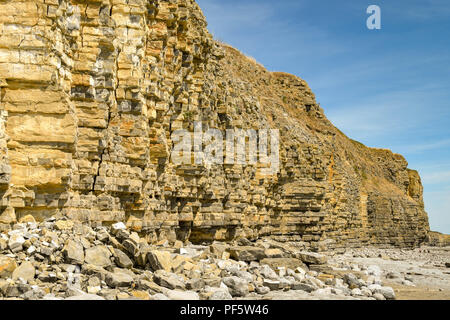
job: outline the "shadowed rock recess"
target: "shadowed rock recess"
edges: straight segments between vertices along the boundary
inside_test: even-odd
[[[195,243],[215,240],[228,241],[244,237],[253,240],[269,236],[276,241],[303,241],[312,249],[319,249],[323,243],[334,247],[372,245],[416,246],[425,239],[430,228],[423,201],[421,180],[417,172],[407,168],[407,162],[403,157],[388,150],[372,149],[348,138],[328,121],[306,82],[293,75],[269,71],[235,49],[213,40],[200,7],[193,0],[24,0],[0,1],[0,222],[3,229],[29,215],[41,222],[53,216],[89,223],[93,226],[106,225],[121,221],[150,242],[188,240]],[[204,131],[209,128],[280,129],[280,171],[272,176],[263,176],[259,165],[176,166],[170,160],[172,131],[183,128],[193,131],[194,121],[202,121]]]

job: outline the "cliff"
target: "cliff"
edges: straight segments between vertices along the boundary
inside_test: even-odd
[[[335,246],[385,245],[414,246],[423,241],[429,230],[427,214],[424,210],[421,181],[417,172],[410,170],[404,158],[387,150],[371,149],[348,138],[328,121],[306,82],[292,75],[270,72],[235,49],[213,40],[201,10],[193,0],[25,0],[0,2],[0,201],[0,223],[11,224],[30,214],[40,221],[55,215],[98,225],[122,221],[152,241],[164,239],[200,241],[233,239],[243,237],[253,239],[269,236],[281,240],[300,240],[316,247],[329,238]],[[274,175],[261,175],[261,165],[175,165],[170,156],[173,145],[170,134],[179,129],[193,130],[194,122],[201,122],[204,130],[214,127],[223,130],[234,128],[255,129],[274,128],[280,130],[280,170]]]
[[[428,233],[426,241],[426,244],[432,246],[439,247],[443,247],[450,246],[450,235],[444,234],[437,232],[433,232],[433,231]]]

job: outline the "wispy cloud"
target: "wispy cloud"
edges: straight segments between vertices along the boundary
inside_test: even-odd
[[[317,58],[348,52],[348,48],[335,38],[332,34],[322,27],[306,23],[302,14],[307,14],[304,5],[309,1],[289,0],[283,1],[281,6],[275,2],[254,0],[238,1],[206,0],[197,0],[210,23],[209,29],[217,39],[237,46],[240,50],[257,58],[259,54],[271,52],[278,62],[288,59],[308,60],[312,57]],[[266,61],[265,66],[271,71],[289,71],[287,70],[280,70]],[[289,16],[290,12],[303,13],[295,16]],[[281,14],[284,19],[279,19]],[[302,51],[297,48],[304,48]]]
[[[420,102],[428,100],[428,94],[417,90],[412,89],[408,91],[401,90],[390,92],[385,92],[373,95],[369,97],[351,97],[348,104],[339,104],[339,106],[326,110],[327,117],[345,132],[360,139],[370,139],[372,141],[377,139],[381,142],[380,137],[392,137],[396,134],[416,131],[423,127],[424,121],[435,116],[430,113],[427,105]],[[385,144],[388,139],[384,139]]]
[[[411,0],[406,3],[398,1],[393,2],[391,1],[385,6],[389,9],[396,13],[400,17],[413,20],[420,20],[422,21],[442,18],[446,18],[450,17],[450,2],[447,0]]]
[[[424,195],[425,203],[425,208],[429,215],[429,220],[430,226],[432,230],[439,231],[445,233],[450,234],[450,220],[449,218],[450,214],[450,190],[444,191],[431,192],[425,191]]]
[[[239,2],[239,3],[225,1],[205,0],[200,0],[199,3],[208,20],[215,21],[212,25],[212,29],[220,29],[220,33],[228,32],[240,29],[244,25],[248,27],[256,27],[260,26],[270,19],[273,15],[273,11],[269,5],[267,4],[248,1]]]
[[[444,148],[445,147],[449,147],[450,145],[450,139],[443,139],[445,140],[433,141],[427,143],[417,144],[412,144],[398,147],[399,150],[403,153],[417,153],[427,151]]]
[[[326,73],[320,72],[309,80],[316,89],[327,88],[351,84],[366,84],[375,87],[376,81],[383,80],[391,82],[401,82],[403,88],[407,88],[406,85],[413,85],[421,84],[416,89],[423,91],[427,91],[430,89],[437,89],[448,88],[448,84],[428,83],[423,83],[420,78],[420,74],[438,66],[441,68],[448,69],[450,65],[450,52],[418,52],[412,49],[399,52],[391,50],[384,50],[376,51],[376,55],[367,56],[367,51],[365,56],[355,54],[353,59],[344,64],[336,64],[330,68],[329,65]],[[409,57],[406,60],[405,56]]]
[[[426,173],[422,174],[422,179],[423,183],[428,184],[434,184],[449,183],[450,181],[450,171],[443,171],[437,170],[436,172]]]

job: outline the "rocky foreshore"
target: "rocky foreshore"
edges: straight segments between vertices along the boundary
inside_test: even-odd
[[[103,299],[110,300],[134,299],[151,300],[171,299],[176,300],[282,299],[356,299],[375,300],[396,299],[396,293],[386,282],[395,279],[403,285],[414,286],[414,277],[394,270],[386,271],[374,260],[372,265],[366,263],[372,259],[393,262],[408,259],[411,254],[428,254],[424,249],[409,250],[353,249],[319,253],[304,251],[304,243],[283,243],[268,239],[253,242],[243,239],[230,243],[215,242],[199,245],[178,241],[171,243],[164,241],[157,244],[150,244],[136,233],[128,230],[122,222],[108,227],[92,227],[68,220],[49,219],[37,224],[30,215],[0,235],[0,299],[51,300]],[[450,265],[443,255],[441,260],[425,259],[433,265],[444,269]],[[367,259],[356,263],[351,259]]]

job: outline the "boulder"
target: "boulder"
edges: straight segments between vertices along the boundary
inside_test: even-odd
[[[153,282],[141,279],[141,280],[138,281],[138,288],[141,290],[149,291],[152,293],[162,293],[167,289],[160,286]]]
[[[8,247],[8,243],[5,239],[1,238],[0,239],[0,251],[3,251],[7,249]]]
[[[321,265],[327,263],[327,257],[321,254],[317,253],[309,252],[304,252],[306,251],[298,253],[298,256],[300,260],[307,264]]]
[[[72,230],[74,225],[74,222],[70,220],[60,220],[55,222],[54,226],[56,230],[67,231]]]
[[[17,263],[16,263],[15,259],[5,256],[0,255],[0,278],[7,278],[11,276],[14,271],[17,267]]]
[[[209,300],[217,300],[221,301],[228,300],[232,300],[232,298],[233,298],[228,289],[229,288],[223,287],[219,288],[208,288],[207,293],[209,293]]]
[[[36,273],[35,268],[32,263],[28,261],[24,261],[20,266],[16,268],[12,274],[12,279],[15,280],[22,279],[28,281],[28,282],[34,279]]]
[[[84,249],[81,243],[72,240],[68,240],[64,248],[63,249],[63,253],[68,263],[72,263],[80,265],[84,263],[85,256],[84,253]]]
[[[151,295],[151,300],[171,300],[168,297],[163,294],[159,293],[156,294],[152,296]]]
[[[285,255],[283,251],[281,249],[277,248],[272,248],[270,249],[266,249],[264,252],[266,257],[269,258],[283,258],[284,254]]]
[[[111,228],[111,232],[114,236],[115,235],[121,230],[126,230],[126,226],[123,222],[119,222],[117,223],[112,225]]]
[[[200,298],[198,294],[196,292],[192,291],[184,291],[174,290],[170,290],[166,292],[167,297],[171,300],[200,300]]]
[[[315,271],[319,273],[325,273],[330,274],[334,271],[332,267],[328,265],[319,265],[311,264],[308,266],[310,271]]]
[[[270,292],[270,288],[265,286],[261,286],[263,287],[258,287],[256,288],[256,292],[261,295],[264,295],[269,293]]]
[[[113,257],[114,255],[114,260],[117,266],[128,269],[132,267],[133,266],[133,262],[124,252],[119,249],[115,249],[117,248],[113,249],[112,248]]]
[[[36,223],[35,218],[31,215],[27,215],[25,216],[24,216],[19,219],[19,223]]]
[[[210,252],[215,258],[220,259],[225,259],[229,257],[229,253],[226,251],[228,247],[228,245],[221,243],[214,243],[210,245],[209,250]]]
[[[195,290],[197,291],[201,289],[205,286],[205,280],[200,278],[196,278],[198,279],[191,279],[186,282],[186,288],[189,290]]]
[[[88,249],[86,249],[85,256],[85,263],[90,264],[101,267],[107,267],[112,265],[111,258],[110,260],[111,254],[110,250],[107,247],[103,246],[95,246]]]
[[[31,290],[31,286],[30,285],[19,282],[14,282],[16,283],[10,283],[7,288],[5,296],[14,298],[18,297],[27,292]]]
[[[124,287],[129,287],[134,283],[134,279],[133,278],[130,274],[119,269],[115,269],[114,272],[111,272],[106,275],[106,283],[109,287],[113,288]]]
[[[350,273],[346,274],[345,274],[343,278],[344,282],[348,284],[350,289],[360,288],[362,284],[361,283],[359,279],[354,274]]]
[[[132,256],[136,256],[139,252],[139,248],[136,242],[135,242],[131,239],[127,239],[122,242],[122,244],[124,249]]]
[[[377,300],[386,300],[386,298],[382,295],[384,294],[379,293],[375,293],[374,295],[373,293],[373,298],[375,298]]]
[[[368,289],[371,290],[371,291],[373,294],[380,291],[378,290],[381,290],[382,286],[378,284],[372,284],[368,286]]]
[[[259,268],[259,270],[260,274],[265,278],[272,280],[278,280],[279,278],[279,276],[277,274],[269,265],[265,264]]]
[[[132,297],[133,297],[139,300],[149,300],[151,299],[151,295],[148,292],[144,291],[137,290],[133,290],[131,293]]]
[[[186,286],[183,277],[177,275],[163,270],[159,270],[154,273],[153,278],[154,282],[158,285],[172,290],[179,289],[180,289],[184,290]]]
[[[245,280],[235,276],[230,276],[232,277],[226,277],[222,280],[224,284],[228,287],[229,291],[230,294],[234,297],[244,297],[248,295],[249,291],[248,282]]]
[[[310,293],[318,289],[318,287],[312,284],[306,283],[304,283],[296,282],[292,284],[291,287],[292,290],[301,290]]]
[[[16,253],[23,250],[23,245],[25,242],[25,240],[21,234],[12,234],[9,239],[8,245],[11,251],[15,253]]]
[[[244,247],[232,247],[227,249],[230,254],[230,257],[235,260],[240,261],[250,262],[251,261],[259,261],[265,258],[266,256],[263,248],[247,246],[242,246]]]
[[[269,266],[274,270],[278,269],[279,267],[283,267],[295,270],[295,269],[300,268],[305,269],[303,270],[308,270],[308,267],[300,260],[296,258],[266,258],[260,261],[261,265],[265,264]]]
[[[171,272],[172,268],[171,255],[170,253],[166,251],[161,251],[153,250],[147,253],[147,260],[149,263],[153,271],[162,270],[164,270],[168,272]]]
[[[351,295],[354,296],[362,296],[363,294],[361,290],[362,289],[356,288],[355,288],[351,290]]]
[[[395,292],[394,292],[393,288],[389,287],[379,287],[381,288],[377,288],[374,292],[375,294],[377,293],[381,294],[388,300],[395,300],[396,298]]]
[[[49,283],[53,283],[57,281],[58,279],[56,273],[52,272],[44,271],[45,272],[41,272],[38,276],[38,279],[43,282]]]
[[[276,280],[274,280],[264,279],[263,284],[266,287],[273,291],[275,290],[279,290],[281,287],[280,281]]]

